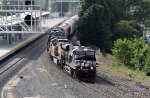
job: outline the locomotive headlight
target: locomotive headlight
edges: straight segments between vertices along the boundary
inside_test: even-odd
[[[84,47],[84,51],[87,51],[89,49],[85,48]]]
[[[91,66],[91,70],[94,70],[94,67]]]
[[[83,69],[83,67],[80,67],[80,69]]]

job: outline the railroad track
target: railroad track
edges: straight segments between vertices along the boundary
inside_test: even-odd
[[[132,95],[137,98],[150,98],[150,93],[149,93],[145,90],[138,89],[134,87],[132,86],[134,85],[130,85],[118,80],[118,79],[113,77],[109,77],[106,75],[103,74],[105,73],[101,71],[102,72],[97,73],[100,74],[102,74],[104,76],[102,78],[106,80],[112,82],[110,83],[114,83],[117,88],[122,91],[126,93],[130,93]]]
[[[132,85],[127,84],[118,80],[117,78],[111,77],[111,78],[106,75],[105,75],[103,71],[101,71],[101,73],[100,71],[96,77],[96,80],[92,82],[84,82],[80,80],[75,78],[78,81],[87,87],[95,91],[96,92],[98,92],[109,98],[150,98],[150,93],[149,93],[146,91],[140,90],[142,89],[137,89],[133,87],[132,86]],[[74,78],[73,75],[72,77]]]
[[[89,88],[95,91],[96,92],[98,92],[103,95],[107,97],[108,98],[123,98],[123,94],[119,93],[121,92],[116,92],[116,90],[112,90],[113,87],[111,89],[110,86],[113,86],[115,85],[109,81],[102,78],[98,76],[96,76],[96,80],[91,82],[85,82],[78,79],[71,75],[67,72],[64,70],[62,71],[64,72],[69,76],[70,76],[76,80],[80,83]],[[56,68],[57,66],[60,70],[60,66],[59,68],[56,64]]]
[[[102,71],[99,71],[98,75],[96,76],[97,78],[95,82],[96,83],[84,82],[77,79],[76,80],[78,81],[89,88],[95,91],[100,93],[109,98],[123,98],[127,96],[129,97],[127,98],[150,98],[150,94],[148,92],[132,87],[132,85],[129,85],[125,83],[118,80],[116,80],[118,79],[113,77],[109,77],[103,73],[106,73]],[[104,85],[108,85],[109,86],[104,86],[100,84],[103,82],[103,83],[105,82],[106,84]]]
[[[106,86],[101,86],[98,84],[91,83],[81,82],[82,84],[97,92],[98,92],[105,96],[109,98],[122,98],[122,95],[119,94],[109,88],[105,87]]]
[[[1,70],[0,77],[0,93],[1,93],[6,83],[13,77],[22,69],[26,67],[27,63],[28,63],[35,60],[45,51],[46,47],[46,41],[48,41],[44,39],[47,39],[47,35],[45,35],[47,34],[43,35],[37,39],[33,41],[33,42],[28,45],[24,47],[25,48],[18,51],[18,52],[14,54],[15,55],[7,59],[2,64],[3,67],[1,67],[1,69],[4,68],[6,65],[7,67],[9,63],[11,65],[6,69],[2,71]]]
[[[41,44],[43,43],[43,44],[47,41],[42,41],[47,37],[45,33],[44,35],[41,36],[27,45],[20,49],[12,55],[10,56],[0,63],[1,67],[0,68],[0,74],[2,74],[9,69],[15,65],[19,62],[25,59],[27,60],[27,58],[31,57],[34,50],[36,48]]]
[[[130,85],[129,85],[118,80],[114,78],[108,78],[107,76],[103,76],[101,77],[97,76],[97,77],[102,79],[98,80],[100,79],[96,79],[95,83],[81,82],[83,81],[77,80],[80,82],[84,85],[95,91],[100,93],[109,98],[123,98],[127,96],[130,98],[150,98],[150,94],[149,93],[135,88]],[[109,85],[110,86],[105,86],[104,87],[103,82],[107,82],[106,83],[105,85]],[[103,74],[102,71],[101,74]],[[114,89],[115,88],[117,89]]]

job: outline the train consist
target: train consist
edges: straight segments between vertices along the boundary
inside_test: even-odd
[[[95,51],[89,47],[81,46],[79,42],[76,43],[78,44],[72,44],[70,40],[66,39],[74,32],[75,28],[77,19],[77,17],[75,16],[70,19],[64,22],[59,26],[54,28],[50,31],[48,39],[47,48],[48,54],[49,54],[52,61],[62,69],[64,70],[71,75],[79,79],[90,80],[91,80],[95,79],[96,73],[96,62]]]
[[[65,38],[69,38],[69,36],[73,34],[75,30],[77,21],[78,20],[78,16],[76,15],[70,18],[70,19],[65,21],[65,22],[58,26],[59,30]]]

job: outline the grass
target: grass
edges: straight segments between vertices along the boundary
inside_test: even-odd
[[[144,85],[149,85],[150,87],[150,77],[146,76],[144,72],[138,71],[139,70],[134,71],[126,67],[119,65],[121,66],[115,65],[105,65],[104,64],[100,65],[102,68],[108,71],[110,71],[116,74],[120,74],[126,77],[126,78],[130,78],[137,82],[140,82]]]
[[[139,82],[143,85],[146,86],[150,86],[150,76],[146,76],[146,74],[144,72],[137,70],[134,71],[125,66],[118,64],[100,64],[99,66],[103,69],[107,71],[112,72],[115,74],[119,74],[126,78],[132,79],[133,80],[137,82]],[[97,57],[101,56],[99,55],[101,54],[97,54]]]

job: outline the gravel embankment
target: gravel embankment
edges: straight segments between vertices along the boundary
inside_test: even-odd
[[[100,67],[98,67],[98,71],[97,75],[106,80],[112,83],[119,89],[125,93],[125,95],[130,95],[130,97],[143,98],[150,98],[150,87],[148,87],[141,85],[141,84],[134,81],[130,78],[128,78],[120,74],[117,74],[113,72],[107,71]],[[114,61],[112,57],[108,54],[108,57],[107,58],[101,55],[100,57],[96,57],[98,58],[98,62],[101,64],[110,64],[110,65],[114,63]]]

